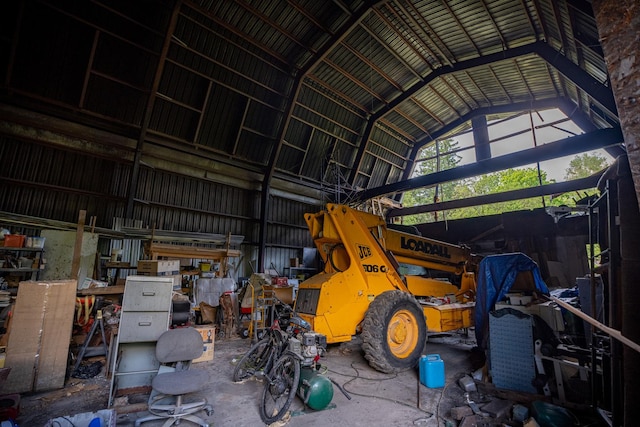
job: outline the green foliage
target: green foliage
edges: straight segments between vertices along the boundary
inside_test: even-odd
[[[539,177],[537,167],[509,169],[480,176],[451,182],[443,183],[438,186],[438,197],[440,201],[450,201],[532,187],[553,183],[554,180],[549,179],[546,172],[541,171]],[[531,198],[451,210],[444,212],[421,214],[402,218],[405,224],[415,224],[431,222],[447,219],[458,219],[497,214],[510,211],[529,210],[544,207],[542,197]],[[419,163],[413,176],[420,176],[455,167],[460,161],[460,157],[447,152],[456,148],[457,142],[450,140],[440,141],[440,162],[439,169],[435,157],[435,145],[430,146],[422,158],[432,157],[432,159]],[[586,177],[600,171],[609,165],[607,159],[597,154],[583,154],[574,157],[565,172],[566,179],[571,180]],[[436,195],[436,187],[428,187],[405,192],[402,203],[406,207],[432,204]],[[556,206],[575,206],[578,200],[595,193],[595,189],[576,193],[567,193],[549,198],[546,204]]]
[[[576,156],[570,161],[569,166],[565,171],[565,180],[571,180],[578,179],[587,177],[601,171],[609,166],[609,161],[604,157],[596,153],[594,154],[585,153]],[[584,199],[597,193],[597,189],[593,188],[577,192],[566,193],[552,197],[550,203],[551,206],[564,206],[575,207],[577,201]]]
[[[461,158],[458,154],[450,152],[457,149],[458,142],[451,139],[440,141],[436,144],[431,144],[422,149],[418,159],[425,159],[417,163],[412,177],[422,176],[456,167],[459,163]],[[457,184],[456,182],[447,182],[431,187],[425,187],[405,192],[402,201],[404,206],[416,206],[434,203],[436,196],[436,190],[438,200],[451,200],[455,197]],[[435,217],[433,214],[427,213],[404,218],[404,224],[416,224],[434,221]]]
[[[606,158],[598,154],[583,153],[585,154],[577,155],[570,161],[569,166],[565,171],[565,179],[570,180],[588,177],[604,169],[608,166],[608,162]]]
[[[541,172],[539,179],[537,168],[525,168],[521,169],[509,169],[469,179],[466,186],[459,186],[463,193],[470,193],[470,196],[478,196],[499,193],[514,190],[533,187],[540,185],[540,181],[544,184],[551,183],[545,172]],[[541,197],[517,200],[453,210],[446,216],[450,219],[455,219],[466,218],[485,215],[491,215],[509,211],[528,210],[543,207],[543,202]],[[458,194],[460,196],[469,197],[469,195]]]

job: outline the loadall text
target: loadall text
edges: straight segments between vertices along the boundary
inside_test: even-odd
[[[401,248],[406,249],[417,252],[422,252],[426,254],[436,255],[440,257],[450,259],[451,257],[446,246],[439,245],[433,244],[402,236],[401,239]]]

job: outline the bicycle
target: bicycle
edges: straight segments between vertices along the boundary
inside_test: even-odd
[[[288,343],[288,335],[286,331],[289,325],[292,308],[288,305],[278,300],[279,304],[275,305],[273,309],[275,315],[271,326],[260,334],[259,339],[242,357],[238,362],[234,370],[233,377],[233,382],[240,382],[251,377],[261,372],[269,372],[274,364],[285,350]]]
[[[261,373],[265,380],[260,407],[260,417],[266,424],[270,424],[282,418],[288,410],[298,390],[302,367],[313,367],[326,348],[326,339],[323,335],[310,332],[311,328],[308,322],[297,316],[292,316],[286,320],[286,331],[280,327],[285,325],[280,319],[275,319],[263,338],[252,346],[249,350],[238,362],[234,370],[233,381],[238,382]]]
[[[279,420],[285,415],[291,404],[297,391],[300,378],[300,374],[302,357],[290,351],[285,351],[285,354],[281,356],[270,371],[265,375],[266,383],[263,390],[260,408],[260,414],[262,421],[269,425]]]
[[[319,355],[314,336],[313,351],[308,351],[309,347],[296,338],[311,330],[309,323],[294,315],[290,319],[286,344],[282,348],[282,353],[271,369],[265,370],[265,384],[262,395],[260,409],[260,415],[263,422],[271,424],[281,419],[289,408],[298,390],[302,365],[310,365],[311,359],[314,363]],[[316,353],[309,361],[303,354],[305,353]]]
[[[253,376],[261,372],[268,372],[283,351],[287,344],[287,340],[286,333],[280,329],[280,322],[276,319],[260,340],[254,344],[242,357],[237,363],[233,375],[233,382],[240,382]]]

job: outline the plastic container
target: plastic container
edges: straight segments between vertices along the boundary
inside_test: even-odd
[[[571,427],[580,425],[576,416],[567,409],[553,404],[541,401],[535,401],[531,403],[532,415],[537,422],[542,427]]]
[[[6,234],[4,240],[4,246],[6,247],[21,248],[24,246],[25,240],[26,235],[10,234]]]
[[[512,305],[521,306],[529,304],[532,302],[532,296],[528,296],[521,293],[507,293],[506,296],[509,300],[509,303]]]
[[[45,238],[46,237],[30,236],[26,238],[25,243],[25,247],[30,248],[37,248],[41,249],[44,248]]]
[[[429,354],[431,355],[421,356],[419,363],[419,368],[420,382],[428,388],[440,388],[445,386],[445,374],[444,361],[441,359],[439,354]]]

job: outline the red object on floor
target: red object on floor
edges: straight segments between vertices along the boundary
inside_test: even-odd
[[[11,394],[7,395],[0,396],[0,421],[14,420],[17,419],[19,412],[20,394]]]

